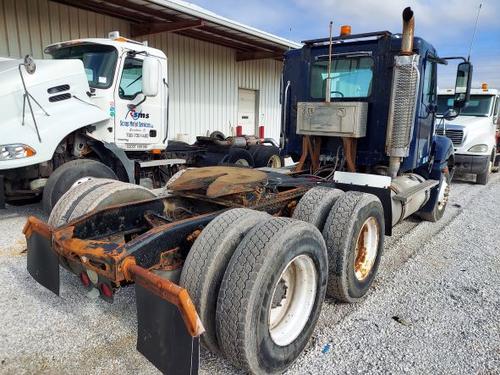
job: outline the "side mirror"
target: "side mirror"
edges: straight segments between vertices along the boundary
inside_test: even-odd
[[[456,80],[455,91],[454,108],[460,109],[465,107],[470,98],[470,92],[471,88],[473,65],[469,62],[463,62],[458,65]]]
[[[452,108],[450,108],[443,114],[443,118],[448,121],[455,119],[458,115],[458,113],[456,109]]]
[[[147,97],[153,97],[157,95],[159,90],[160,71],[161,67],[159,62],[157,58],[151,57],[145,57],[143,61],[142,72],[142,93]]]

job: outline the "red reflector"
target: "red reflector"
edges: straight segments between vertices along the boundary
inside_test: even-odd
[[[259,126],[259,137],[260,139],[264,139],[265,130],[264,126]]]
[[[103,295],[109,298],[113,296],[113,292],[111,288],[106,284],[102,283],[104,284],[101,284],[100,288]]]
[[[90,285],[90,281],[89,277],[85,271],[84,271],[80,273],[80,277],[82,284],[86,287],[88,287]]]

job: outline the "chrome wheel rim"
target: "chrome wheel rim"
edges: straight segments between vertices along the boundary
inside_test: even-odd
[[[450,186],[446,178],[444,178],[440,187],[439,193],[438,196],[438,210],[443,210],[445,207],[447,203],[449,195],[450,190]]]
[[[379,237],[379,225],[377,221],[374,217],[369,217],[363,224],[357,238],[356,247],[356,251],[354,261],[354,268],[355,276],[359,281],[363,281],[370,273],[374,265],[377,256],[380,238]]]
[[[277,155],[272,155],[269,159],[267,163],[267,167],[274,168],[281,168],[281,160],[279,156]]]
[[[271,302],[269,308],[269,330],[271,338],[276,345],[281,346],[286,346],[293,342],[300,334],[308,322],[316,298],[317,280],[317,271],[313,259],[307,255],[299,255],[293,259],[287,264],[273,290]]]

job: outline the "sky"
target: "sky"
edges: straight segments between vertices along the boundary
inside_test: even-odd
[[[437,50],[439,56],[467,56],[471,42],[478,6],[482,3],[477,32],[471,53],[471,60],[474,66],[473,87],[479,87],[484,81],[492,88],[500,88],[500,0],[311,0],[190,0],[190,2],[223,16],[291,40],[298,41],[328,36],[328,24],[331,19],[334,23],[334,32],[340,30],[340,25],[351,24],[353,33],[386,30],[396,33],[401,32],[401,12],[407,6],[411,6],[415,14],[416,34],[430,42]],[[439,77],[438,84],[440,88],[453,87],[456,71],[456,61],[446,66],[439,66],[438,71]]]

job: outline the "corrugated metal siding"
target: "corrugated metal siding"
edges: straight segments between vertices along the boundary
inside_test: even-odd
[[[44,58],[43,49],[49,44],[72,39],[91,37],[107,37],[109,31],[118,30],[124,35],[129,35],[130,26],[128,22],[118,19],[44,0],[0,0],[0,56],[9,57],[21,57],[27,54],[31,54],[36,58]]]
[[[235,50],[170,33],[161,33],[146,37],[150,46],[164,50],[169,60],[170,114],[170,126],[169,137],[173,138],[179,133],[189,133],[193,142],[196,135],[203,135],[215,130],[220,130],[229,135],[236,126],[237,117],[238,87],[259,90],[259,123],[266,126],[266,136],[279,139],[280,117],[279,88],[282,63],[274,60],[259,60],[244,62],[235,62]],[[20,57],[30,53],[36,58],[43,58],[43,49],[46,45],[65,40],[89,37],[107,37],[108,31],[119,30],[121,34],[127,36],[130,29],[129,22],[118,19],[43,0],[0,0],[0,56]]]

